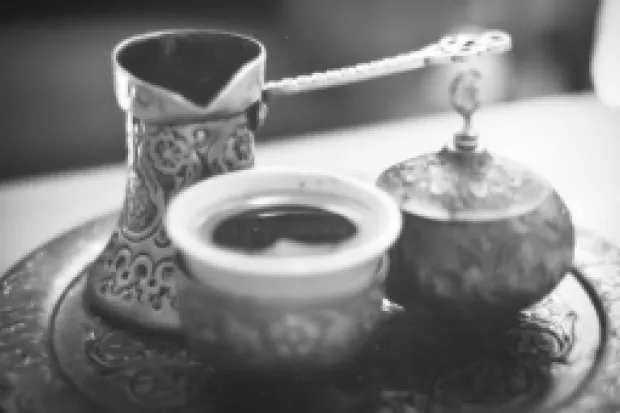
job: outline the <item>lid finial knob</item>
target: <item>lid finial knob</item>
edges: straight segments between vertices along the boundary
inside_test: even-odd
[[[478,135],[473,131],[471,118],[480,105],[479,92],[479,82],[481,78],[481,73],[476,69],[471,69],[461,73],[453,80],[450,90],[450,99],[453,107],[463,118],[464,122],[462,130],[455,135],[454,141],[454,145],[457,150],[469,151],[473,151],[477,148],[478,140]]]

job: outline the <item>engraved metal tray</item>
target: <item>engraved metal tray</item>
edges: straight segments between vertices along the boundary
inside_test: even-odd
[[[0,413],[51,412],[79,413],[94,412],[126,413],[279,411],[312,412],[491,412],[526,411],[549,412],[562,408],[564,412],[620,411],[620,359],[615,355],[620,349],[620,250],[593,234],[578,231],[575,266],[581,270],[569,275],[551,295],[516,319],[514,325],[497,335],[470,345],[463,344],[458,351],[442,352],[442,344],[430,341],[423,330],[407,322],[406,317],[397,317],[386,323],[361,357],[349,365],[325,375],[284,380],[231,377],[218,372],[194,358],[179,339],[146,336],[142,333],[111,326],[89,313],[82,303],[83,274],[89,263],[100,253],[116,223],[117,215],[109,215],[87,223],[57,238],[35,251],[0,278]]]

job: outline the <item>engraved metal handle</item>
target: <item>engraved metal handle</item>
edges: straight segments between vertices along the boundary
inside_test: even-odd
[[[436,43],[431,44],[419,50],[371,62],[358,64],[353,66],[269,82],[265,85],[264,94],[265,101],[274,96],[296,94],[321,89],[349,84],[423,68],[431,65],[465,61],[469,58],[487,54],[498,54],[503,53],[511,49],[512,44],[510,35],[501,31],[488,31],[481,34],[462,34],[446,36]]]

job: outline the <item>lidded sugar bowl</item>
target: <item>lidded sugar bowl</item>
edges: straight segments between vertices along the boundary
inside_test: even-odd
[[[511,160],[493,154],[479,145],[478,138],[472,127],[472,115],[479,106],[478,87],[480,72],[472,70],[458,75],[451,87],[451,103],[464,120],[464,128],[454,136],[453,143],[434,153],[429,153],[406,160],[390,167],[378,177],[377,185],[389,193],[400,205],[403,216],[403,231],[392,252],[394,262],[399,268],[390,273],[386,285],[389,298],[407,308],[417,308],[433,315],[433,319],[449,321],[449,325],[483,330],[501,323],[549,294],[562,279],[572,263],[575,240],[574,229],[569,211],[561,197],[544,177]]]

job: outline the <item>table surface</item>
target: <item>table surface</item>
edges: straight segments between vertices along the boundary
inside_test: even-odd
[[[569,206],[576,224],[594,231],[620,246],[620,109],[603,106],[592,94],[558,96],[483,107],[475,120],[482,144],[495,153],[510,157],[534,169],[548,178]],[[17,260],[44,242],[69,229],[101,214],[120,208],[124,194],[125,165],[108,166],[0,184],[0,273],[4,272]],[[372,181],[387,166],[403,159],[439,149],[460,127],[460,118],[455,114],[440,114],[429,117],[394,121],[334,131],[291,137],[280,141],[257,145],[257,167],[275,165],[323,169],[350,174]]]

